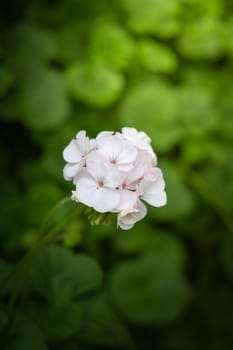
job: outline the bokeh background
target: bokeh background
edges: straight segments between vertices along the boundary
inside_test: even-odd
[[[19,281],[15,278],[9,290],[1,293],[0,314],[0,346],[2,350],[83,350],[88,349],[233,350],[233,121],[233,2],[229,0],[66,0],[55,1],[19,0],[5,2],[1,10],[0,35],[0,127],[1,207],[0,230],[0,282],[4,280],[11,268],[36,241],[39,227],[44,217],[57,202],[71,193],[72,184],[65,182],[62,176],[62,151],[79,130],[84,129],[92,138],[101,130],[117,130],[126,125],[147,132],[150,136],[166,181],[168,204],[163,208],[151,208],[147,217],[130,231],[117,230],[115,225],[96,227],[90,226],[82,210],[72,217],[53,243],[40,251],[30,265],[29,273],[13,309],[9,314],[7,304],[11,293],[18,288]],[[71,204],[60,209],[55,215],[58,222],[68,215],[75,204]]]

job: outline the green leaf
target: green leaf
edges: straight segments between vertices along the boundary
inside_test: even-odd
[[[176,170],[173,165],[166,162],[160,162],[160,165],[163,171],[164,176],[166,185],[166,191],[168,199],[166,206],[157,209],[156,213],[156,217],[162,220],[175,221],[184,217],[192,213],[196,206],[196,199],[191,191],[187,187],[183,180]]]
[[[134,87],[125,95],[119,111],[119,117],[122,126],[134,127],[140,130],[146,131],[151,138],[156,150],[161,151],[168,151],[177,144],[180,138],[182,130],[179,124],[180,120],[179,113],[179,104],[178,97],[175,90],[171,86],[160,80],[153,80],[140,83]]]
[[[156,253],[151,252],[139,258],[131,261],[120,263],[116,267],[112,272],[110,280],[110,286],[113,301],[121,314],[127,319],[133,322],[141,324],[165,324],[175,320],[182,314],[189,298],[189,287],[181,274],[178,266],[169,261],[170,256],[166,256],[167,262],[160,256],[156,256]]]
[[[52,69],[37,67],[35,69],[25,72],[25,76],[20,83],[18,99],[19,111],[25,124],[31,128],[37,130],[47,130],[62,125],[67,120],[69,111],[69,102],[64,81],[60,73]]]
[[[31,278],[31,289],[37,292],[42,296],[46,298],[51,305],[62,306],[68,302],[80,297],[88,292],[92,291],[100,285],[102,274],[99,266],[94,259],[84,254],[78,254],[76,255],[63,246],[49,246],[44,249],[36,258],[32,266],[30,274]]]
[[[11,71],[6,67],[2,65],[0,65],[0,96],[2,96],[7,92],[9,88],[12,84],[13,80],[13,77]]]
[[[101,65],[92,63],[84,62],[79,62],[68,67],[66,75],[67,81],[71,94],[77,99],[87,103],[96,107],[102,107],[110,105],[118,98],[122,90],[124,83],[123,76],[118,72],[106,66]]]
[[[45,338],[49,341],[59,341],[67,339],[71,337],[80,329],[82,321],[82,304],[75,302],[71,302],[58,307],[50,306],[45,303],[32,303],[26,306],[26,311],[30,318],[34,320],[37,325],[39,326],[43,333]]]
[[[233,206],[232,202],[233,194],[233,152],[226,151],[223,158],[217,164],[209,165],[206,169],[202,174],[202,178],[206,185],[207,191],[210,195],[210,199],[216,207],[218,207],[221,212],[229,216],[229,218],[233,226],[233,219],[232,221],[233,213]]]
[[[7,325],[9,318],[6,312],[2,310],[0,310],[0,333],[1,335],[1,330],[4,329],[5,326]],[[1,341],[0,343],[1,345]]]
[[[52,182],[42,181],[38,179],[37,182],[37,186],[32,185],[29,189],[25,199],[25,205],[28,211],[27,220],[28,224],[32,225],[32,226],[36,225],[40,225],[42,220],[56,203],[62,198],[62,193],[58,185]],[[40,172],[40,168],[37,163],[34,171]],[[34,208],[34,211],[30,210],[30,208]],[[31,168],[26,170],[32,170]]]
[[[46,28],[41,26],[41,27],[31,23],[21,22],[11,29],[8,35],[8,45],[9,59],[11,63],[16,67],[24,67],[32,61],[48,61],[56,57],[58,50],[58,44],[55,33]]]
[[[131,340],[127,330],[121,321],[112,309],[107,299],[104,295],[97,295],[83,302],[84,320],[79,336],[85,344],[88,344],[98,346],[103,346],[109,348],[115,348],[130,349]]]
[[[172,50],[169,47],[152,40],[148,39],[143,40],[139,41],[138,50],[139,57],[142,64],[145,68],[154,72],[173,73],[176,69],[178,65],[178,61],[176,56]]]
[[[232,234],[227,233],[227,236],[225,236],[223,241],[222,241],[220,253],[220,262],[224,270],[229,277],[233,279],[233,238]]]
[[[190,84],[183,84],[180,90],[180,115],[181,115],[184,133],[183,137],[187,143],[192,136],[192,138],[196,136],[199,137],[208,135],[208,133],[216,129],[218,121],[218,115],[217,113],[213,93],[205,87],[203,87],[198,84]],[[189,107],[192,106],[192,108]]]
[[[1,336],[0,344],[2,343],[1,349],[4,350],[49,350],[45,343],[41,332],[39,328],[30,320],[25,318],[25,317],[18,314],[13,319],[6,329],[4,329],[4,333]]]
[[[160,0],[122,0],[122,5],[126,12],[127,16],[127,23],[131,30],[137,33],[144,34],[155,34],[162,38],[167,38],[171,37],[175,35],[179,32],[180,26],[178,17],[181,9],[181,1],[177,0],[168,0],[164,1]]]
[[[225,48],[227,52],[230,56],[231,58],[233,55],[233,44],[231,38],[233,34],[233,16],[230,16],[225,22],[223,29],[223,42],[224,48]]]
[[[222,30],[221,23],[214,17],[204,17],[200,18],[195,18],[194,22],[189,23],[184,29],[178,43],[178,46],[182,54],[188,57],[199,59],[207,58],[208,59],[214,59],[220,56],[222,52],[223,47],[222,38]]]
[[[137,227],[116,236],[115,240],[114,245],[118,251],[127,254],[132,254],[141,253],[145,252],[152,251],[156,257],[160,259],[164,258],[165,264],[168,259],[170,263],[183,268],[186,258],[186,253],[183,245],[180,240],[172,235],[164,231],[156,229],[156,230],[151,226],[144,224],[135,226]]]
[[[130,63],[134,49],[134,44],[132,39],[126,31],[120,25],[116,24],[118,23],[101,21],[101,22],[95,24],[91,36],[90,55],[93,61],[97,63],[104,64],[110,67],[118,69],[123,69],[127,67]]]

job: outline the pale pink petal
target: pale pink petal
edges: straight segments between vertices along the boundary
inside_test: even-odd
[[[105,177],[106,175],[106,169],[105,164],[106,162],[103,156],[96,150],[94,150],[88,154],[86,158],[86,162],[88,170],[94,178],[99,179],[101,179]]]
[[[139,200],[138,199],[137,206],[136,208],[135,208],[123,210],[118,214],[118,220],[117,218],[118,224],[118,226],[125,230],[128,229],[132,228],[134,224],[144,218],[147,212],[147,209],[145,205]]]
[[[86,138],[86,131],[84,130],[79,131],[76,135],[76,139],[82,139]]]
[[[125,141],[127,142],[122,142],[121,147],[121,149],[118,155],[117,160],[119,164],[131,163],[135,161],[137,156],[137,149],[132,145],[129,142]]]
[[[86,137],[86,131],[83,131],[83,130],[79,132],[76,136],[76,141],[79,147],[81,153],[84,157],[89,151],[89,139],[90,138]]]
[[[105,159],[101,154],[99,151],[95,150],[95,151],[90,152],[87,156],[86,162],[89,173],[98,181],[102,181],[104,185],[111,188],[115,188],[120,186],[121,179],[119,170],[112,164],[107,163]]]
[[[63,152],[63,156],[64,160],[70,163],[75,163],[81,161],[82,157],[82,155],[77,144],[75,140],[72,140],[66,148],[65,148]]]
[[[65,179],[67,180],[71,180],[73,177],[77,175],[79,171],[82,167],[83,166],[83,162],[81,162],[79,163],[72,164],[70,163],[66,164],[63,170],[63,174]]]
[[[100,187],[99,189],[94,192],[93,193],[93,201],[94,199],[93,207],[96,211],[101,212],[110,212],[118,205],[120,198],[120,194],[118,190],[111,189],[106,187]]]
[[[124,171],[122,174],[122,182],[126,187],[131,189],[132,186],[129,185],[134,185],[133,187],[135,188],[135,182],[141,178],[144,174],[144,168],[142,164],[136,164],[131,170],[125,173]]]
[[[122,189],[124,190],[120,190],[120,200],[118,206],[116,207],[116,211],[120,211],[124,209],[130,209],[135,207],[137,203],[138,197],[137,193],[126,189]]]
[[[97,134],[96,140],[99,140],[103,137],[114,135],[112,134],[115,132],[111,131],[103,131],[99,133],[98,132],[98,136]]]
[[[145,169],[149,168],[156,165],[157,163],[157,159],[155,154],[147,151],[145,150],[138,150],[138,154],[137,156],[136,163],[143,164]]]
[[[145,195],[149,192],[151,192],[155,193],[159,192],[165,188],[165,183],[161,173],[157,174],[157,178],[152,180],[143,179],[140,183],[139,186],[139,192],[141,195]]]
[[[93,205],[95,201],[94,195],[98,186],[97,182],[93,178],[85,169],[80,172],[80,174],[76,180],[76,196],[80,202],[88,206],[93,207]]]
[[[116,163],[116,165],[119,171],[122,172],[128,172],[132,170],[134,166],[134,165],[133,161],[132,163],[125,163],[127,164],[120,163]]]
[[[118,190],[113,189],[102,186],[100,186],[96,180],[90,175],[86,169],[83,169],[80,174],[77,178],[76,183],[76,196],[80,202],[94,208],[97,212],[107,212],[113,210],[117,206],[120,199],[120,194]]]
[[[121,183],[121,177],[120,172],[117,167],[111,164],[107,164],[109,165],[105,165],[106,169],[107,170],[106,175],[104,179],[104,183],[106,187],[115,188],[120,187]]]
[[[158,168],[156,168],[157,177],[155,181],[142,180],[138,187],[138,191],[142,199],[144,200],[150,204],[156,207],[158,207],[162,206],[166,204],[166,194],[164,190],[165,186],[165,183],[163,179],[162,171]]]
[[[164,206],[167,202],[167,198],[166,193],[164,190],[159,191],[161,192],[149,192],[144,196],[141,198],[144,200],[148,203],[153,206],[158,207]]]
[[[121,228],[123,230],[128,230],[132,228],[134,226],[135,222],[134,222],[131,224],[126,224],[122,221],[119,219],[118,218],[117,225],[117,226]]]
[[[140,149],[149,151],[149,152],[153,151],[151,145],[150,146],[151,140],[148,135],[144,132],[140,131],[139,133],[135,128],[124,127],[123,129],[122,127],[122,137],[128,140],[133,144]]]
[[[90,139],[89,142],[89,151],[91,151],[95,149],[96,149],[97,145],[96,147],[96,139]]]
[[[102,137],[97,140],[97,147],[101,154],[107,159],[111,162],[116,160],[119,153],[121,149],[121,142],[115,135],[111,135],[111,136]]]

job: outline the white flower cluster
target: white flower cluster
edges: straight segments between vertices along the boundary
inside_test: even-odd
[[[63,172],[65,180],[72,180],[76,187],[75,191],[73,191],[72,199],[82,203],[100,213],[116,213],[118,226],[125,230],[132,228],[135,223],[145,217],[147,210],[144,201],[155,207],[159,207],[166,204],[166,194],[164,190],[165,186],[161,169],[157,168],[157,158],[151,146],[151,141],[145,132],[139,132],[133,128],[124,127],[121,132],[114,133],[106,131],[99,133],[95,139],[90,139],[86,135],[86,131],[80,131],[64,150],[63,155],[64,159],[67,163],[64,168]]]

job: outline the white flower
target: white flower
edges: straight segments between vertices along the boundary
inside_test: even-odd
[[[136,222],[145,217],[147,210],[144,201],[156,207],[162,206],[166,204],[165,184],[163,178],[162,172],[157,166],[157,158],[151,146],[151,139],[143,132],[139,132],[133,128],[123,128],[121,133],[115,133],[111,131],[104,131],[99,133],[95,139],[89,139],[86,135],[86,131],[80,131],[64,150],[63,155],[66,162],[63,173],[66,180],[72,180],[76,187],[75,191],[72,191],[72,199],[86,205],[95,211],[91,215],[91,223],[107,222],[109,217],[117,215],[117,226],[125,230],[132,228]]]
[[[147,212],[147,209],[145,205],[139,200],[138,200],[137,204],[135,207],[121,210],[118,215],[117,222],[118,226],[122,229],[127,230],[132,228],[136,222],[137,222],[143,219],[145,216]]]
[[[97,139],[97,149],[100,154],[104,157],[105,161],[111,164],[115,164],[119,170],[126,171],[132,169],[133,163],[136,159],[137,155],[137,149],[130,143],[126,140],[121,140],[118,136],[114,135],[101,137]]]
[[[123,127],[122,130],[121,137],[129,141],[140,150],[144,150],[148,152],[152,157],[156,159],[156,156],[151,145],[151,140],[148,135],[144,132],[140,131],[140,132],[135,129],[136,128]]]
[[[75,179],[76,187],[76,192],[75,192],[77,200],[101,213],[106,212],[111,212],[118,204],[120,200],[120,193],[117,189],[120,184],[120,174],[116,167],[101,162],[100,158],[91,159],[89,158],[88,162],[88,166],[79,172]]]
[[[165,183],[163,179],[162,171],[158,168],[154,168],[154,179],[152,180],[143,179],[139,184],[138,187],[138,191],[140,195],[141,200],[142,199],[151,205],[156,207],[160,207],[165,205],[167,201],[166,192],[164,191],[165,185]]]
[[[64,160],[68,162],[65,166],[63,170],[63,174],[65,179],[68,180],[72,180],[72,179],[82,168],[85,164],[85,158],[91,147],[91,144],[88,137],[86,137],[86,131],[81,130],[76,136],[76,139],[72,140],[64,150],[63,152],[63,156]]]

